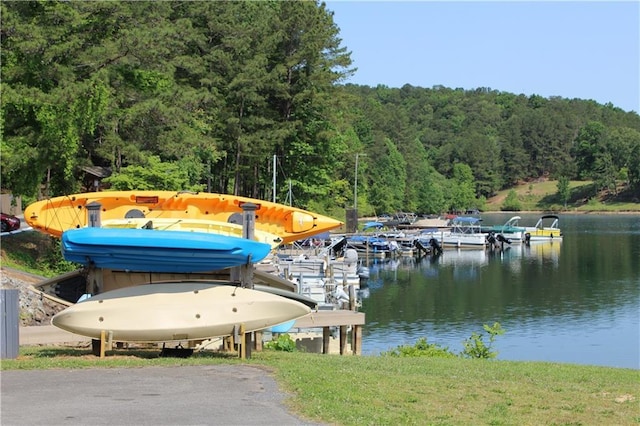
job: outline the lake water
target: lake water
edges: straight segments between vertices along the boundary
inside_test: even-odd
[[[564,215],[560,216],[563,241],[533,243],[529,246],[515,245],[501,253],[481,250],[445,250],[441,257],[408,258],[373,262],[367,288],[363,292],[362,311],[366,313],[366,324],[363,331],[363,355],[373,355],[405,344],[412,345],[421,337],[457,352],[463,350],[463,342],[473,331],[484,334],[483,325],[499,322],[507,333],[497,337],[493,347],[498,353],[497,359],[563,362],[640,369],[640,215]],[[503,224],[513,214],[491,214],[482,216],[484,225]],[[521,225],[534,225],[540,215],[521,214]]]

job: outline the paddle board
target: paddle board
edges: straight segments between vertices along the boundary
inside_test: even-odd
[[[25,221],[36,230],[58,237],[66,230],[90,226],[87,206],[92,205],[99,206],[101,221],[130,218],[144,218],[150,220],[159,218],[168,219],[197,219],[242,224],[242,205],[246,203],[256,204],[255,219],[255,229],[277,235],[282,238],[284,244],[319,234],[341,226],[342,222],[331,218],[286,205],[244,197],[222,194],[163,191],[104,191],[106,192],[85,193],[62,196],[36,202],[28,206],[24,213]]]
[[[299,318],[311,312],[310,308],[299,302],[265,292],[227,285],[213,285],[206,283],[187,283],[186,282],[143,285],[105,292],[78,303],[55,315],[51,320],[54,326],[73,333],[97,339],[101,337],[101,332],[105,331],[115,341],[159,342],[177,340],[195,340],[232,335],[235,327],[243,324],[247,333]]]
[[[188,273],[210,271],[232,267],[260,261],[268,255],[271,249],[270,245],[242,238],[221,235],[178,231],[156,231],[144,229],[127,229],[86,227],[63,232],[61,247],[63,257],[67,260],[85,265],[101,268],[151,272],[173,272]]]

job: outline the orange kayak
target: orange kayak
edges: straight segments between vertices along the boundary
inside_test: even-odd
[[[285,244],[319,234],[340,227],[343,223],[332,218],[293,207],[271,202],[226,194],[161,191],[105,191],[61,196],[36,202],[28,206],[24,212],[24,219],[32,228],[59,238],[65,230],[90,226],[89,209],[97,209],[101,221],[132,218],[147,219],[191,219],[242,224],[243,204],[250,203],[255,204],[255,229],[279,236]]]

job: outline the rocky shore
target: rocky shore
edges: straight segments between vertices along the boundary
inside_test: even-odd
[[[45,279],[44,278],[3,267],[0,271],[1,273],[1,288],[6,289],[18,289],[19,293],[20,326],[30,326],[49,325],[52,317],[58,312],[64,309],[65,306],[48,299],[35,290],[32,285]]]

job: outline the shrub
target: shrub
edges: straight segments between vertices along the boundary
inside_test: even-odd
[[[492,344],[493,344],[497,335],[502,335],[505,331],[497,321],[491,327],[485,324],[483,327],[485,332],[489,334],[489,345],[484,343],[483,336],[474,332],[471,336],[463,342],[464,346],[464,350],[461,352],[460,356],[468,358],[485,359],[491,359],[497,356],[497,351],[491,351]]]
[[[286,334],[281,334],[274,340],[268,342],[264,345],[266,349],[269,349],[277,351],[292,352],[296,351],[296,346],[294,341],[292,339],[289,334],[285,333]]]
[[[508,193],[501,207],[502,210],[513,211],[521,211],[522,207],[517,195],[516,191],[512,189]]]
[[[416,344],[412,346],[406,345],[401,345],[390,351],[381,353],[382,356],[409,357],[426,357],[449,358],[453,358],[457,356],[446,347],[442,347],[437,344],[433,344],[427,343],[427,338],[421,338],[417,340]]]

